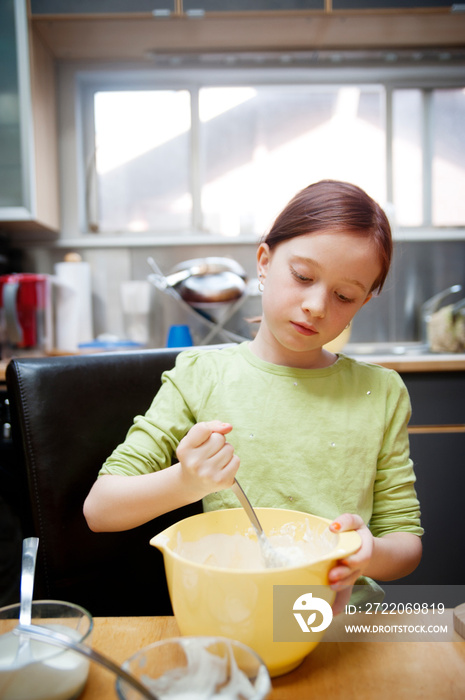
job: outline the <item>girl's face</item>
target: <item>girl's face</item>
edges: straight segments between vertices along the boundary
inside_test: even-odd
[[[258,271],[264,286],[262,302],[263,316],[259,331],[252,345],[255,352],[263,359],[276,364],[298,367],[311,367],[326,366],[334,361],[334,357],[321,349],[324,345],[338,336],[353,318],[356,313],[372,296],[370,291],[381,270],[381,265],[376,247],[370,239],[352,234],[326,232],[305,234],[279,244],[271,251],[267,244],[261,244],[257,253]]]

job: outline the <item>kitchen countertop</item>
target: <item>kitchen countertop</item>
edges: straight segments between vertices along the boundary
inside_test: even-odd
[[[443,353],[439,354],[433,353],[407,354],[403,355],[391,354],[352,354],[344,350],[342,352],[356,358],[357,360],[370,363],[378,364],[400,372],[426,372],[449,371],[456,371],[465,370],[465,353]]]
[[[410,350],[403,354],[395,352],[388,352],[384,353],[378,352],[371,354],[367,351],[362,353],[352,351],[350,345],[340,351],[361,361],[381,365],[385,367],[393,369],[399,372],[429,372],[458,371],[465,370],[465,353],[436,353],[422,352],[416,353]],[[0,361],[0,383],[5,382],[5,374],[8,361],[3,361]],[[399,344],[398,348],[402,349],[403,346]],[[369,345],[365,344],[368,351]]]
[[[384,699],[413,700],[411,698],[461,700],[465,695],[465,642],[453,629],[452,612],[449,608],[441,618],[441,623],[449,625],[451,641],[382,641],[373,634],[365,633],[355,642],[331,642],[328,629],[327,641],[322,641],[295,671],[273,679],[269,700],[306,700],[310,698],[330,698],[334,700],[353,698],[360,700]],[[141,617],[137,618],[95,618],[92,639],[92,646],[119,663],[144,646],[160,639],[177,636],[179,632],[174,617]],[[109,700],[115,698],[115,678],[99,666],[91,664],[88,682],[80,700]],[[412,615],[396,615],[396,623],[412,624]],[[386,617],[376,613],[369,621],[374,624],[386,624]]]
[[[465,641],[453,627],[453,610],[449,608],[440,616],[429,613],[426,617],[404,613],[386,615],[376,612],[362,622],[371,627],[356,634],[356,641],[342,641],[341,628],[346,622],[343,615],[336,617],[320,643],[294,671],[272,679],[272,689],[267,700],[304,700],[326,698],[333,700],[393,700],[435,700],[442,698],[449,700],[462,700],[465,696]],[[140,649],[159,640],[180,636],[175,617],[141,617],[95,617],[91,641],[92,647],[119,664]],[[91,663],[87,683],[79,700],[116,700],[115,675],[96,663]],[[441,627],[441,639],[422,641],[422,633],[414,631],[408,632],[410,641],[398,641],[394,638],[402,632],[389,632],[386,628],[400,630],[400,626],[429,629],[430,624]],[[7,619],[0,622],[0,634],[6,629]],[[358,618],[351,623],[362,624]]]

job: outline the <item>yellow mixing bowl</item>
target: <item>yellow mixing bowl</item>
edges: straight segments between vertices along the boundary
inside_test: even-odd
[[[175,617],[182,635],[201,635],[222,636],[237,640],[252,648],[266,663],[271,677],[281,675],[297,667],[322,638],[324,631],[308,633],[308,641],[273,641],[273,586],[278,585],[318,585],[318,595],[332,605],[336,594],[328,585],[328,573],[336,561],[358,550],[361,544],[360,536],[354,530],[334,535],[335,547],[312,564],[281,568],[249,570],[221,568],[198,563],[176,554],[179,534],[184,542],[194,542],[213,533],[221,533],[229,535],[250,533],[251,524],[243,508],[212,511],[187,518],[171,526],[151,539],[150,544],[162,550],[170,597]],[[266,534],[289,523],[297,524],[296,541],[303,536],[307,525],[317,534],[322,533],[332,521],[302,512],[270,508],[256,508],[257,514]]]

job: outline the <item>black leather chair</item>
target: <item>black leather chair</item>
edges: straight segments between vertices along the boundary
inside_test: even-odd
[[[119,533],[92,533],[83,516],[83,502],[104,460],[123,439],[135,415],[145,412],[160,386],[162,372],[174,366],[177,349],[162,349],[80,356],[16,359],[9,363],[6,374],[11,411],[11,418],[21,496],[20,517],[23,536],[36,536],[40,538],[34,597],[65,600],[82,605],[95,616],[166,615],[172,612],[167,589],[162,554],[148,543],[152,536],[174,522],[202,510],[200,502],[167,514],[133,530]]]

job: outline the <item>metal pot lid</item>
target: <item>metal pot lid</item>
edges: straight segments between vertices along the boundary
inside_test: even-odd
[[[178,291],[184,300],[190,303],[214,303],[231,301],[240,297],[245,291],[246,287],[246,283],[242,277],[230,271],[223,271],[214,274],[196,275],[189,277],[178,285]]]
[[[239,276],[244,280],[247,280],[247,274],[241,265],[236,261],[230,258],[224,257],[208,257],[192,259],[182,262],[173,267],[167,278],[178,276],[178,273],[186,273],[178,277],[203,276],[217,274],[223,272],[232,272]],[[178,282],[175,281],[171,283],[174,285]]]

